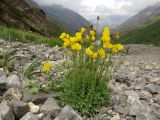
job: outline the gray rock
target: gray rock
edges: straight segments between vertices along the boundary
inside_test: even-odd
[[[50,115],[48,115],[41,120],[52,120]]]
[[[136,76],[136,72],[126,71],[128,70],[123,70],[121,71],[116,73],[116,75],[114,77],[117,82],[119,82],[127,84],[129,86],[131,86],[132,80],[133,82]]]
[[[148,113],[144,113],[142,112],[136,115],[136,120],[158,120],[160,119],[156,118],[156,116],[154,116]]]
[[[158,110],[151,111],[153,112],[151,114],[160,120],[160,109]]]
[[[120,105],[116,106],[114,108],[115,111],[121,114],[126,115],[129,113],[129,109],[126,107],[124,107]]]
[[[152,94],[148,93],[150,92],[144,91],[142,91],[137,94],[139,94],[139,98],[144,100],[148,100],[152,99]]]
[[[160,90],[160,86],[158,85],[150,84],[148,85],[144,88],[144,89],[149,92],[153,94],[157,94]]]
[[[34,114],[30,112],[29,112],[23,116],[20,120],[38,120],[38,117]]]
[[[96,115],[93,119],[94,120],[111,120],[111,119],[113,115],[105,114],[100,114]],[[91,119],[93,118],[89,119],[89,120],[93,120]]]
[[[22,88],[24,88],[29,85],[30,80],[22,76],[21,75],[20,80],[22,83]]]
[[[130,110],[129,115],[134,116],[135,116],[139,113],[141,113],[143,105],[142,104],[140,101],[137,101],[133,102],[130,108]]]
[[[20,100],[22,99],[22,91],[18,90],[20,89],[14,88],[10,88],[4,93],[3,97],[4,99],[9,100],[13,99]]]
[[[82,117],[69,106],[64,106],[66,107],[62,108],[61,112],[59,114],[55,119],[56,120],[67,120],[65,119],[70,120],[83,120]]]
[[[1,116],[3,120],[15,120],[15,117],[12,110],[10,106],[9,106],[7,101],[2,101],[0,105],[0,116]]]
[[[23,96],[22,101],[26,102],[30,102],[30,101],[34,103],[35,104],[42,104],[49,98],[59,98],[59,93],[53,91],[48,93],[42,93],[42,92],[35,95],[32,95],[27,91],[22,92],[24,93]]]
[[[47,115],[44,113],[41,113],[37,114],[38,119],[42,120],[42,118],[43,118]]]
[[[160,105],[160,94],[159,94],[155,96],[153,100]]]
[[[16,117],[16,119],[20,119],[22,117],[28,112],[29,112],[29,108],[27,104],[28,103],[25,103],[21,101],[15,100],[10,101],[12,102],[12,105],[14,113]]]
[[[12,75],[8,77],[7,80],[7,87],[10,88],[12,87],[19,88],[21,85],[19,77],[16,75]]]
[[[4,95],[3,94],[7,89],[7,80],[5,75],[1,76],[0,77],[0,95]]]
[[[59,113],[61,109],[58,104],[56,100],[53,98],[48,98],[40,108],[40,112],[48,114],[52,116],[52,117],[56,117],[54,116],[58,115],[58,113]]]

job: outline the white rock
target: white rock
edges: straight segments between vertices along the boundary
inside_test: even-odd
[[[121,115],[117,114],[115,115],[110,119],[113,120],[120,120],[120,116]]]
[[[40,108],[39,106],[34,104],[31,102],[28,103],[28,104],[30,111],[30,112],[34,113],[38,113]]]

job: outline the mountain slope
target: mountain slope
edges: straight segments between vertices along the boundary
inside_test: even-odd
[[[134,16],[130,18],[122,24],[115,29],[117,31],[126,31],[126,30],[135,28],[144,23],[157,16],[160,16],[160,4],[155,4],[157,5],[150,6],[146,8]]]
[[[73,11],[63,7],[59,5],[53,5],[51,6],[41,6],[41,7],[44,11],[51,19],[56,21],[58,23],[63,26],[71,32],[74,32],[78,30],[83,26],[89,25],[90,24],[87,20],[77,13]]]
[[[57,22],[52,21],[52,22],[48,19],[43,11],[37,7],[30,6],[25,0],[1,0],[0,3],[0,16],[1,14],[0,20],[0,24],[2,24],[6,25],[10,27],[13,27],[21,29],[27,31],[31,31],[39,33],[43,35],[51,36],[55,35],[54,36],[59,32],[63,30],[55,23]],[[35,4],[34,2],[35,6],[38,6]]]
[[[135,43],[133,44],[149,44],[160,45],[160,17],[156,17],[151,20],[147,22],[146,22],[137,28],[130,30],[129,30],[123,34],[121,40],[122,38],[123,43],[131,44]]]

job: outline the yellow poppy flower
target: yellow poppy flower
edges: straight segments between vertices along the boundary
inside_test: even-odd
[[[49,61],[45,63],[44,64],[42,68],[43,71],[48,72],[50,71],[52,66],[52,62],[50,61]]]
[[[61,39],[65,38],[66,34],[67,33],[63,33],[60,35],[60,39]]]
[[[92,56],[93,55],[93,51],[88,47],[86,50],[86,54],[89,56]]]
[[[101,58],[105,58],[105,52],[102,48],[98,50],[98,53]]]
[[[95,35],[95,31],[94,30],[90,30],[90,35],[94,36]]]
[[[76,36],[76,42],[78,42],[82,40],[82,33],[81,32],[77,32],[75,38]]]
[[[67,48],[70,44],[70,42],[69,41],[65,41],[63,44],[63,48]]]
[[[89,42],[90,38],[87,34],[85,38],[87,39],[85,40],[88,40]]]
[[[91,37],[92,41],[95,41],[95,36],[93,36]]]
[[[93,53],[92,58],[95,59],[97,58],[98,54],[99,53]]]
[[[115,34],[116,39],[119,39],[120,37],[120,36],[119,32],[116,32],[116,36]]]
[[[79,43],[75,43],[71,45],[71,49],[73,50],[80,51],[81,49],[81,45]]]
[[[103,48],[111,49],[113,46],[110,42],[103,42]]]
[[[119,51],[123,49],[123,45],[121,44],[116,44],[114,45],[113,46],[112,51],[113,53],[117,53]]]
[[[84,33],[86,30],[86,28],[82,27],[81,29],[81,33]]]

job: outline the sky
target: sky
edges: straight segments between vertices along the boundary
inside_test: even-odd
[[[89,19],[93,19],[91,18],[97,16],[112,15],[128,16],[132,16],[139,12],[141,10],[148,6],[156,4],[158,2],[160,2],[160,0],[33,0],[40,5],[47,5],[58,4],[70,9],[80,14],[86,18]]]

